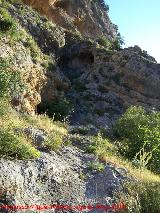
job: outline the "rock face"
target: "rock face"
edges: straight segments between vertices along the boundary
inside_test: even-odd
[[[132,105],[140,105],[149,108],[154,108],[158,109],[160,100],[159,93],[160,89],[159,84],[160,67],[153,58],[143,51],[137,46],[119,51],[110,51],[92,42],[87,41],[83,37],[76,39],[77,34],[71,34],[65,29],[71,29],[66,26],[61,27],[62,23],[54,21],[54,16],[61,21],[61,14],[65,17],[75,17],[79,10],[88,17],[92,16],[92,24],[89,22],[90,18],[84,18],[85,23],[82,27],[84,31],[82,34],[92,37],[94,31],[88,31],[88,26],[93,24],[98,27],[99,31],[94,30],[100,37],[100,32],[112,40],[114,39],[115,30],[110,22],[102,1],[91,1],[83,0],[73,1],[69,0],[57,1],[39,1],[35,0],[31,1],[27,0],[25,2],[38,10],[52,19],[57,25],[48,22],[47,19],[37,13],[27,6],[19,4],[14,4],[9,10],[13,17],[17,19],[22,27],[29,33],[37,44],[40,51],[44,53],[51,58],[51,66],[42,69],[43,59],[39,65],[31,62],[31,64],[35,66],[44,71],[42,74],[46,81],[41,88],[34,83],[35,87],[40,90],[33,92],[34,97],[28,97],[25,110],[33,112],[40,101],[45,102],[52,102],[67,95],[75,106],[75,112],[72,117],[72,121],[83,124],[89,123],[101,127],[108,127],[123,113],[126,108]],[[69,19],[66,18],[63,23],[67,24]],[[30,109],[29,102],[35,106]],[[99,12],[102,15],[98,18],[96,14]],[[75,29],[75,25],[72,25],[73,29]],[[37,92],[40,95],[36,97]],[[32,75],[35,75],[32,70]],[[23,9],[23,16],[21,11]],[[68,44],[68,38],[70,41]],[[32,79],[36,79],[34,76]]]
[[[41,89],[39,93],[40,97],[39,101],[34,105],[36,106],[42,101],[52,102],[53,101],[64,96],[64,92],[68,90],[70,84],[69,80],[65,77],[59,68],[56,62],[56,59],[58,56],[59,49],[64,46],[66,42],[65,39],[65,34],[64,29],[53,24],[48,22],[47,19],[42,16],[27,6],[19,4],[15,4],[15,5],[9,8],[9,10],[12,15],[19,23],[28,33],[32,38],[37,46],[38,46],[38,50],[42,56],[39,60],[39,64],[40,64],[43,70],[43,75],[45,76],[46,80],[42,85]],[[44,67],[44,64],[46,64],[46,58],[49,60],[48,65]],[[23,8],[23,17],[20,12]],[[37,77],[40,75],[38,73]]]
[[[48,21],[46,17],[42,16],[37,12],[32,9],[32,8],[25,5],[19,4],[15,4],[9,8],[9,10],[13,17],[17,19],[17,20],[23,28],[25,28],[27,32],[31,35],[38,45],[44,54],[52,54],[54,57],[54,54],[58,52],[59,48],[63,47],[65,44],[65,34],[64,29],[59,26],[57,26],[53,23],[49,22]],[[21,11],[23,10],[23,16],[21,12]]]
[[[40,92],[44,84],[45,84],[46,78],[44,74],[43,67],[39,65],[41,64],[36,64],[34,63],[30,54],[28,50],[24,47],[22,43],[15,43],[14,45],[10,45],[10,44],[9,40],[5,39],[0,41],[0,58],[6,60],[11,60],[10,65],[14,71],[15,72],[20,71],[25,87],[21,93],[17,93],[13,95],[12,100],[12,105],[19,111],[26,112],[30,114],[34,114],[35,113],[35,109],[38,103],[40,103],[41,99]]]
[[[76,108],[75,113],[73,116],[73,122],[78,121],[83,124],[88,123],[95,124],[102,127],[108,126],[127,108],[132,105],[143,106],[146,108],[155,108],[159,111],[160,101],[160,65],[156,63],[155,59],[148,55],[137,46],[118,51],[109,51],[99,47],[95,44],[88,42],[82,42],[72,46],[70,49],[66,49],[66,52],[63,52],[60,61],[61,67],[72,83],[72,89],[69,94],[69,97],[74,101]]]
[[[52,152],[51,154],[44,153],[40,159],[31,161],[8,161],[1,159],[0,162],[0,170],[4,172],[0,174],[0,203],[8,205],[44,205],[51,205],[56,204],[73,206],[82,205],[88,205],[89,203],[94,206],[98,203],[106,205],[112,204],[116,202],[113,197],[113,191],[118,188],[125,177],[119,173],[120,168],[117,172],[114,167],[106,164],[104,172],[89,171],[88,166],[89,162],[95,161],[95,157],[93,155],[85,154],[84,151],[75,146],[73,147],[66,147],[62,149],[57,153]],[[77,209],[68,211],[62,210],[51,210],[41,212],[81,212]],[[93,211],[89,210],[86,212],[95,212],[99,213],[104,211],[97,209]],[[34,212],[38,212],[35,209]]]
[[[85,0],[42,0],[24,0],[25,3],[31,6],[42,14],[45,15],[52,21],[58,25],[66,29],[75,31],[79,31],[82,35],[90,37],[96,38],[100,37],[104,35],[108,37],[112,40],[116,38],[116,33],[117,35],[116,29],[110,20],[107,13],[108,9],[103,0],[99,1]]]
[[[16,72],[19,71],[21,74],[23,83],[26,87],[22,91],[17,93],[13,95],[12,100],[12,105],[19,111],[34,115],[36,111],[37,106],[42,100],[50,102],[51,101],[55,101],[56,99],[64,96],[64,91],[69,88],[69,80],[65,77],[56,64],[55,58],[57,53],[61,47],[65,45],[65,35],[63,29],[52,24],[49,24],[45,18],[41,16],[30,8],[24,6],[20,4],[16,4],[8,7],[9,12],[17,21],[17,34],[21,33],[22,35],[18,41],[12,41],[12,39],[7,37],[7,36],[0,38],[0,58],[10,62],[9,63],[12,70]],[[24,12],[23,17],[20,12],[23,8]],[[44,36],[39,36],[41,34]]]

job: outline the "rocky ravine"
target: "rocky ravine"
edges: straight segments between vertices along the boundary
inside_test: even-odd
[[[160,103],[160,66],[153,58],[149,56],[138,47],[130,48],[119,51],[110,51],[100,46],[95,42],[91,42],[81,38],[73,40],[70,37],[70,44],[68,44],[68,29],[81,33],[86,36],[92,37],[95,32],[97,37],[104,35],[108,35],[109,39],[113,41],[116,36],[116,30],[110,22],[107,14],[100,4],[94,4],[94,1],[81,0],[81,1],[72,0],[64,1],[41,1],[41,5],[37,0],[32,1],[26,0],[27,4],[31,5],[43,14],[47,15],[57,25],[46,22],[48,20],[27,6],[16,4],[8,9],[10,13],[28,33],[37,44],[42,56],[38,62],[32,57],[31,52],[26,47],[26,42],[25,38],[12,46],[8,40],[1,40],[0,58],[13,58],[13,66],[14,70],[19,69],[24,73],[24,81],[27,85],[29,90],[13,98],[12,104],[18,110],[22,112],[26,112],[33,115],[38,104],[48,102],[53,103],[59,98],[65,96],[71,100],[75,107],[75,111],[71,118],[72,125],[82,125],[86,126],[89,124],[95,125],[94,130],[110,127],[115,120],[131,105],[141,105],[147,108],[154,108],[159,109]],[[40,159],[29,161],[20,161],[16,160],[12,161],[0,159],[0,192],[7,196],[1,198],[0,202],[7,204],[23,205],[44,204],[49,205],[54,203],[75,204],[85,200],[88,202],[97,198],[102,198],[100,203],[115,202],[113,192],[121,187],[121,183],[126,177],[126,171],[116,168],[109,164],[105,164],[105,172],[88,171],[88,163],[95,160],[94,156],[85,153],[83,149],[83,142],[88,143],[82,138],[80,148],[75,141],[72,146],[64,147],[57,153],[53,152],[49,153],[43,152]],[[50,69],[43,66],[45,55],[51,57],[52,65]],[[100,11],[101,17],[98,14]]]

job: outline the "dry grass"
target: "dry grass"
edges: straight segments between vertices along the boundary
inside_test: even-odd
[[[109,153],[109,156],[105,155],[106,156],[101,156],[101,159],[114,165],[117,167],[119,167],[127,169],[130,175],[139,180],[145,181],[149,181],[160,182],[160,176],[155,174],[150,171],[146,169],[141,169],[133,167],[132,163],[126,160],[119,156],[116,156],[112,155],[112,157]]]
[[[10,130],[13,130],[17,128],[23,128],[30,127],[32,128],[44,130],[47,136],[47,138],[44,143],[48,150],[55,150],[59,148],[62,144],[64,142],[64,138],[68,135],[67,125],[66,123],[56,122],[51,119],[46,115],[38,115],[32,116],[28,115],[20,114],[17,112],[12,108],[7,100],[1,99],[0,106],[0,128],[2,131],[6,129],[5,133],[5,137],[3,139],[4,142],[6,137],[9,137],[10,133]],[[20,136],[15,135],[15,137],[19,137],[19,139],[17,139],[17,142],[23,144],[23,145],[28,144],[30,150],[33,152],[33,150],[31,150],[32,146],[34,150],[34,147],[32,141],[25,137],[25,135],[22,136],[18,135]],[[6,144],[1,141],[2,149],[3,150],[5,150],[5,145]],[[13,144],[14,144],[14,140],[11,140]],[[22,159],[23,155],[19,155]],[[5,154],[3,151],[3,156],[5,156]],[[15,138],[12,134],[12,138]],[[16,144],[13,146],[16,147]],[[9,149],[12,147],[8,147]]]

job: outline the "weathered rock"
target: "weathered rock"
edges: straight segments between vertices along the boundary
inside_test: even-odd
[[[44,147],[44,143],[47,137],[47,136],[44,131],[40,129],[37,129],[30,127],[26,128],[16,128],[15,131],[16,132],[22,133],[28,137],[26,138],[31,138],[34,145],[39,149],[40,149]]]
[[[0,57],[3,59],[10,61],[10,66],[14,72],[20,71],[19,72],[21,73],[23,84],[25,84],[25,87],[22,92],[17,93],[12,96],[12,105],[19,111],[26,112],[30,114],[34,114],[36,106],[41,102],[41,98],[40,93],[42,88],[46,81],[46,76],[45,78],[43,67],[39,64],[35,64],[33,61],[29,51],[24,47],[22,43],[18,43],[18,42],[11,45],[9,40],[4,38],[5,39],[0,40]]]
[[[17,30],[17,34],[21,31],[22,35],[17,42],[10,41],[10,39],[6,37],[2,37],[0,41],[0,57],[6,60],[11,61],[10,65],[15,72],[20,71],[25,88],[20,92],[13,95],[12,100],[12,105],[19,111],[28,113],[33,115],[37,110],[37,105],[42,101],[52,102],[64,96],[64,91],[66,91],[69,87],[70,82],[63,74],[56,63],[56,59],[55,58],[59,56],[56,55],[61,47],[65,45],[65,35],[64,30],[60,27],[58,27],[53,24],[48,22],[47,19],[41,16],[36,12],[27,6],[20,4],[16,4],[8,6],[8,10],[12,17],[16,19],[18,25]],[[23,16],[21,11],[23,10]],[[49,55],[45,55],[45,53]]]
[[[111,204],[115,202],[113,194],[114,190],[120,187],[123,176],[117,176],[115,171],[110,165],[106,165],[104,172],[88,171],[88,163],[96,159],[93,155],[86,154],[80,149],[75,146],[64,148],[57,153],[52,152],[51,154],[43,153],[40,159],[29,161],[18,161],[0,160],[0,170],[4,172],[0,174],[0,189],[1,195],[0,202],[7,205],[34,205],[32,204],[41,205],[50,205],[54,204],[73,205],[83,204],[87,205],[89,204],[94,205],[98,203],[106,205]],[[53,212],[53,210],[49,210],[41,212]],[[75,210],[71,211],[65,211],[68,212],[78,212]],[[101,211],[97,209],[95,212],[99,213]],[[2,198],[2,195],[6,195],[6,198]],[[81,177],[83,173],[84,178]]]
[[[130,105],[141,106],[151,109],[155,108],[155,109],[159,110],[160,102],[160,65],[156,63],[155,59],[136,46],[119,51],[110,51],[100,48],[95,44],[88,42],[82,42],[72,46],[72,47],[63,52],[60,61],[61,67],[72,83],[72,89],[68,95],[76,106],[75,115],[73,115],[73,122],[78,122],[76,114],[78,115],[80,123],[94,123],[97,127],[108,128]],[[85,116],[80,116],[81,113]]]
[[[77,0],[79,1],[71,0],[40,0],[42,1],[36,0],[24,0],[25,3],[31,6],[41,13],[41,14],[45,15],[52,21],[58,25],[61,26],[66,29],[75,31],[77,30],[85,36],[96,38],[96,37],[100,37],[104,35],[109,37],[111,39],[115,39],[117,33],[116,29],[109,19],[107,12],[107,6],[105,6],[104,1],[97,1]]]
[[[43,16],[42,16],[31,8],[26,5],[18,4],[14,4],[14,6],[12,5],[9,9],[9,10],[13,17],[17,19],[23,28],[27,29],[26,30],[33,38],[38,45],[38,46],[42,51],[44,53],[50,55],[52,55],[52,57],[55,57],[55,53],[59,52],[59,48],[64,46],[65,44],[65,33],[64,29],[59,26],[57,26],[53,23],[49,22],[48,19]],[[23,16],[21,13],[22,9],[23,11]]]
[[[43,82],[40,93],[40,98],[36,105],[36,106],[41,102],[53,102],[58,99],[63,97],[65,92],[69,89],[70,83],[68,79],[64,75],[59,68],[56,62],[56,58],[58,58],[58,53],[61,47],[65,46],[65,30],[60,27],[52,23],[48,22],[48,20],[39,14],[31,8],[25,5],[19,4],[15,4],[9,7],[9,11],[15,19],[17,19],[22,27],[31,35],[33,40],[38,47],[41,54],[43,53],[47,54],[49,61],[48,67],[43,68],[43,74],[45,77],[45,82]],[[42,65],[47,62],[45,62],[46,55],[44,55],[44,58],[40,60],[40,65]],[[26,46],[26,42],[23,38],[23,45]],[[23,10],[23,15],[21,14],[21,10]],[[37,76],[41,76],[38,73]],[[34,77],[31,79],[35,79]]]

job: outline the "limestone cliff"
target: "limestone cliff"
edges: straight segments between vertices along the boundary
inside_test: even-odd
[[[68,95],[74,103],[76,107],[72,118],[74,122],[79,122],[83,124],[88,123],[92,124],[95,122],[97,127],[106,127],[111,125],[116,119],[119,116],[130,106],[142,106],[146,108],[159,110],[160,98],[160,65],[156,63],[155,59],[147,54],[138,47],[137,46],[124,49],[120,51],[111,51],[101,48],[96,45],[89,42],[83,42],[74,45],[62,52],[62,55],[60,59],[60,65],[63,71],[68,77],[73,85]]]
[[[105,36],[109,37],[109,39],[113,40],[116,38],[116,34],[117,34],[116,28],[111,22],[107,13],[108,12],[108,8],[105,4],[103,0],[99,1],[87,0],[36,0],[24,0],[25,3],[31,6],[41,13],[41,14],[46,15],[49,19],[50,20],[60,26],[66,29],[74,31],[78,31],[84,36],[95,38],[97,37],[97,38],[105,35]]]
[[[12,71],[21,73],[24,86],[23,91],[15,91],[11,96],[12,107],[8,114],[3,113],[0,122],[0,130],[7,129],[5,125],[9,125],[9,130],[15,131],[13,135],[23,134],[23,142],[30,145],[32,151],[38,151],[42,155],[36,159],[19,160],[12,152],[14,148],[12,146],[10,160],[1,152],[5,149],[8,154],[7,146],[14,142],[7,139],[0,147],[0,204],[11,205],[42,205],[61,204],[76,205],[85,203],[111,205],[121,200],[120,192],[126,192],[123,186],[123,181],[135,181],[127,169],[121,167],[121,158],[118,162],[119,155],[108,139],[104,139],[96,133],[101,132],[107,134],[114,123],[130,105],[142,106],[148,110],[160,110],[160,66],[154,59],[137,46],[123,49],[119,47],[115,49],[113,44],[117,37],[117,30],[108,17],[108,9],[103,0],[23,0],[24,4],[17,1],[0,1],[0,60],[8,60]],[[62,105],[57,105],[58,101],[66,98],[74,107],[68,120],[68,132],[64,127],[66,123],[53,122],[53,109],[56,105],[56,110],[64,110],[68,107],[65,101]],[[41,212],[58,212],[75,213],[81,211],[76,209],[70,210],[54,210],[49,209]],[[103,151],[103,145],[106,145],[105,150],[109,155],[105,158],[98,158],[99,148]],[[6,27],[14,26],[14,37],[9,30],[4,34],[4,15],[6,18]],[[94,209],[85,211],[100,213],[104,210]],[[97,147],[100,144],[98,151],[94,153],[95,139]],[[96,39],[103,37],[107,38],[101,43]],[[49,118],[45,115],[37,115],[45,112],[52,116]],[[56,144],[60,142],[60,149],[55,151]],[[26,210],[22,212],[40,212],[35,210]],[[142,170],[135,171],[141,175]],[[5,210],[1,212],[17,212]],[[7,21],[11,15],[11,22]],[[134,213],[134,207],[130,210]],[[48,147],[55,147],[50,150]],[[115,195],[116,191],[120,194]]]

